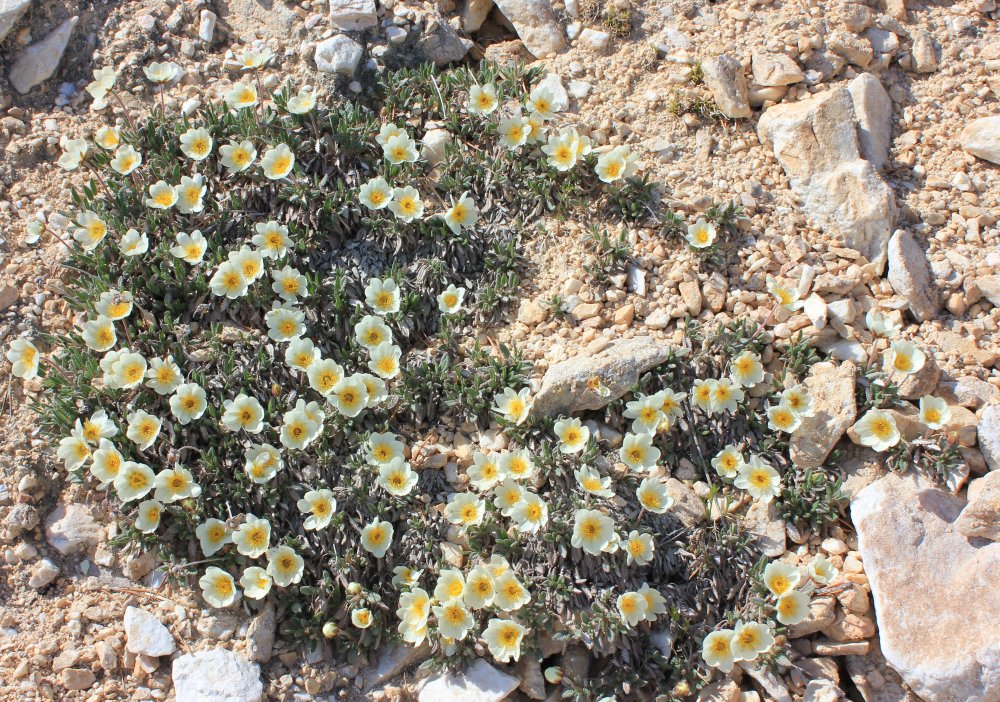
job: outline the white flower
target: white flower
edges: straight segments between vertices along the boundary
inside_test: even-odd
[[[734,631],[724,629],[709,633],[703,641],[702,656],[708,666],[716,668],[725,673],[731,672],[734,665],[734,659],[731,649]]]
[[[387,379],[395,378],[400,372],[400,360],[402,352],[401,349],[390,342],[386,341],[369,350],[370,355],[370,359],[367,365],[375,374],[382,378]]]
[[[312,364],[320,358],[320,353],[312,340],[306,337],[299,337],[290,341],[285,352],[285,362],[291,367],[303,371],[307,371]]]
[[[893,342],[890,346],[889,353],[890,364],[893,370],[901,375],[906,376],[913,374],[922,369],[926,360],[925,354],[911,342],[901,340]]]
[[[201,493],[201,488],[194,480],[191,472],[182,466],[178,465],[172,469],[165,469],[156,475],[154,483],[155,489],[154,498],[163,502],[170,503],[191,497],[198,497]]]
[[[618,545],[612,518],[596,510],[580,509],[575,513],[571,545],[576,548],[580,548],[589,554],[597,556],[606,551],[616,550]]]
[[[250,479],[256,484],[266,484],[283,466],[283,461],[277,448],[269,444],[252,444],[245,452],[245,464],[244,468]]]
[[[355,417],[367,406],[368,400],[367,386],[355,376],[349,376],[338,382],[333,389],[330,401],[341,414],[348,417]]]
[[[79,432],[74,432],[73,434],[60,440],[59,448],[57,450],[57,457],[62,460],[67,471],[73,471],[82,466],[91,456],[91,450],[83,436]]]
[[[773,277],[768,275],[766,278],[766,284],[768,290],[776,300],[785,310],[790,312],[795,311],[802,307],[802,302],[799,298],[799,294],[797,289],[783,284]]]
[[[773,430],[791,433],[797,430],[801,424],[802,419],[797,413],[793,411],[789,405],[783,401],[776,405],[767,407],[768,427]]]
[[[611,477],[604,477],[595,469],[589,466],[584,466],[574,472],[574,475],[580,487],[588,493],[596,496],[606,498],[614,496],[614,492],[610,489],[611,481]]]
[[[39,352],[31,340],[22,337],[14,340],[9,346],[6,357],[12,364],[11,374],[16,377],[28,380],[36,378],[39,365]]]
[[[265,257],[273,259],[282,259],[287,253],[287,249],[292,246],[292,241],[288,235],[288,227],[274,220],[256,223],[254,228],[256,233],[250,241],[260,249],[260,253]]]
[[[781,394],[781,403],[787,405],[789,409],[799,416],[805,418],[813,415],[812,400],[810,393],[804,384],[799,384],[786,389]]]
[[[132,388],[138,386],[143,380],[147,371],[147,363],[144,357],[140,354],[132,352],[126,352],[119,355],[112,366],[113,387],[124,389]]]
[[[393,190],[383,178],[378,177],[368,180],[359,190],[359,199],[362,204],[370,209],[379,210],[384,208],[389,205],[393,198]]]
[[[476,114],[488,115],[497,109],[499,102],[496,86],[491,82],[483,86],[476,85],[472,86],[469,92],[467,107],[468,112]]]
[[[33,220],[28,221],[25,227],[26,233],[22,240],[22,245],[29,246],[36,244],[45,230],[45,224],[43,220],[31,219]]]
[[[405,129],[399,127],[394,124],[386,124],[381,127],[375,138],[376,142],[381,146],[384,146],[393,137],[401,135],[406,135]]]
[[[124,463],[124,457],[107,438],[101,438],[98,449],[93,452],[90,472],[100,482],[102,486],[106,486],[114,480]]]
[[[241,393],[231,400],[225,400],[223,404],[224,409],[221,423],[227,429],[234,432],[244,430],[248,433],[253,434],[259,433],[263,429],[264,409],[256,398]]]
[[[231,174],[245,170],[255,162],[257,156],[257,152],[252,142],[248,140],[240,142],[232,141],[227,144],[220,147],[221,163]]]
[[[437,619],[439,633],[443,636],[458,641],[464,639],[468,632],[475,623],[471,613],[460,600],[453,600],[431,608]]]
[[[378,466],[379,476],[377,480],[378,484],[390,494],[401,497],[409,494],[418,481],[418,476],[412,469],[411,465],[401,457],[397,457],[389,462]]]
[[[485,506],[478,496],[472,493],[452,493],[449,497],[444,514],[450,523],[464,527],[481,524],[485,511]]]
[[[120,143],[120,129],[112,127],[102,127],[95,132],[94,137],[95,143],[103,149],[110,151],[118,147]]]
[[[227,544],[232,543],[232,535],[225,523],[218,519],[210,518],[195,528],[195,533],[199,541],[202,552],[205,557],[210,557],[217,552]]]
[[[654,540],[651,534],[643,533],[633,529],[622,543],[622,547],[626,554],[627,564],[630,565],[636,564],[640,566],[644,566],[650,562],[654,554],[655,547]]]
[[[759,357],[755,354],[749,351],[744,351],[731,362],[730,369],[730,376],[735,383],[742,387],[752,387],[762,382],[764,378],[764,370]]]
[[[525,491],[520,485],[510,478],[504,478],[502,482],[494,488],[494,504],[505,516],[509,516],[512,511],[522,499]]]
[[[550,134],[546,145],[542,147],[542,151],[547,155],[547,163],[558,171],[563,172],[570,170],[576,164],[578,156],[578,140],[573,137],[572,133],[564,132],[559,134]]]
[[[719,475],[726,479],[733,479],[737,476],[740,469],[745,463],[745,459],[735,445],[729,444],[712,459],[712,465]]]
[[[801,577],[797,567],[788,563],[776,561],[768,564],[765,568],[763,573],[762,580],[765,586],[775,597],[779,597],[793,590],[799,582]]]
[[[382,316],[393,313],[398,312],[400,308],[400,290],[396,282],[392,278],[382,279],[372,278],[365,289],[365,300],[369,307],[378,314]]]
[[[496,486],[501,480],[503,476],[495,458],[491,455],[487,455],[480,451],[473,452],[473,463],[466,471],[471,484],[477,489],[484,492],[489,490]]]
[[[295,449],[304,449],[318,434],[321,429],[321,424],[314,421],[304,409],[296,408],[284,413],[283,420],[280,430],[280,441],[285,447]]]
[[[622,593],[616,600],[616,605],[622,622],[632,628],[645,619],[648,603],[645,597],[635,591]]]
[[[377,433],[373,432],[369,437],[366,443],[366,458],[369,463],[378,465],[387,464],[393,461],[404,457],[404,444],[400,441],[398,436],[390,432],[384,433]]]
[[[388,209],[399,219],[404,222],[411,222],[421,217],[424,211],[424,205],[416,188],[410,186],[393,188],[391,200],[388,203]]]
[[[478,210],[474,200],[465,192],[447,211],[444,216],[445,223],[454,234],[459,235],[462,228],[473,227],[478,218]]]
[[[87,92],[91,94],[95,101],[103,100],[107,94],[113,87],[117,76],[114,70],[108,66],[93,70],[94,80],[86,86]]]
[[[521,114],[517,114],[512,117],[501,120],[498,126],[501,144],[509,150],[515,150],[526,143],[531,129],[528,119]]]
[[[239,582],[244,591],[244,595],[252,599],[260,600],[267,596],[273,584],[273,580],[264,568],[257,566],[251,566],[246,569],[242,575]]]
[[[547,120],[552,118],[556,112],[555,99],[550,89],[539,84],[531,91],[528,102],[526,106],[529,110],[543,120]]]
[[[662,400],[657,394],[647,396],[641,396],[634,400],[628,402],[623,417],[633,419],[631,427],[632,431],[639,434],[655,435],[664,419],[662,412]]]
[[[779,495],[781,487],[781,478],[777,471],[757,455],[753,455],[747,463],[739,469],[739,473],[734,482],[735,487],[747,490],[753,498],[757,499],[766,504]]]
[[[657,514],[665,513],[673,504],[673,499],[668,493],[667,484],[662,480],[655,478],[644,478],[637,489],[636,496],[643,509],[649,512]]]
[[[543,499],[534,493],[525,492],[519,502],[511,511],[509,516],[517,525],[520,531],[527,533],[536,533],[548,523],[548,511],[547,506]]]
[[[258,95],[256,89],[253,85],[246,83],[237,83],[225,94],[224,98],[226,102],[232,109],[241,110],[255,106],[258,102]]]
[[[712,381],[711,388],[711,411],[713,414],[720,413],[735,413],[738,407],[738,403],[742,402],[745,396],[744,391],[733,383],[729,378],[724,378]]]
[[[206,391],[196,383],[184,383],[177,387],[169,402],[172,413],[179,423],[185,425],[201,417],[207,408]]]
[[[147,465],[133,462],[126,461],[113,481],[114,486],[120,500],[124,502],[140,499],[150,492],[154,488],[155,477],[154,473]]]
[[[590,437],[590,429],[582,424],[581,420],[577,418],[567,418],[556,421],[553,428],[554,433],[559,440],[559,452],[566,454],[578,453],[587,447]]]
[[[507,387],[494,398],[494,411],[501,415],[506,421],[518,425],[523,424],[528,417],[532,404],[529,388],[524,388],[516,392],[511,388]]]
[[[405,133],[401,133],[391,137],[382,144],[384,157],[391,164],[398,164],[411,162],[415,162],[418,158],[418,154],[415,142]]]
[[[890,317],[882,313],[875,308],[871,308],[865,316],[866,327],[877,337],[886,338],[892,338],[899,335],[901,329],[901,325],[894,323]]]
[[[626,434],[619,452],[619,456],[622,462],[632,470],[640,472],[652,468],[660,458],[660,450],[652,445],[653,437],[647,433],[635,434]]]
[[[213,140],[208,130],[202,127],[189,129],[179,137],[181,151],[189,158],[195,161],[200,161],[208,157],[211,153],[213,146]]]
[[[460,570],[454,568],[442,569],[438,577],[433,594],[434,598],[442,602],[446,602],[463,599],[465,591],[465,578]]]
[[[86,155],[89,149],[87,142],[83,139],[70,139],[64,135],[60,140],[60,144],[63,149],[63,153],[58,160],[58,165],[65,170],[71,171],[79,167]]]
[[[178,64],[171,62],[152,62],[143,69],[147,79],[156,84],[162,84],[172,81],[180,75],[182,69]]]
[[[176,206],[178,211],[183,214],[187,214],[201,212],[204,208],[203,198],[208,188],[204,183],[204,177],[200,174],[196,174],[193,178],[188,176],[182,176],[179,184],[176,188],[177,198]]]
[[[595,171],[601,181],[608,183],[614,182],[623,178],[628,178],[635,174],[637,156],[630,153],[628,146],[622,145],[614,148],[600,156],[596,165]]]
[[[308,297],[308,283],[306,277],[297,270],[288,265],[279,270],[272,270],[271,274],[273,279],[272,290],[282,298],[286,303],[295,303],[299,297]]]
[[[648,584],[644,582],[637,593],[645,598],[647,604],[645,616],[645,621],[656,621],[658,615],[667,613],[666,600],[658,590],[651,588]]]
[[[276,585],[284,587],[300,582],[304,569],[304,559],[290,547],[282,545],[268,550],[266,554],[268,562],[267,571]]]
[[[773,636],[766,625],[756,622],[742,622],[736,624],[730,646],[734,659],[739,660],[754,661],[758,655],[767,651],[772,647],[775,641]]]
[[[120,241],[119,246],[120,252],[125,256],[130,257],[140,255],[147,252],[149,248],[149,243],[147,235],[138,231],[130,227]]]
[[[203,597],[207,603],[216,608],[226,608],[238,600],[240,593],[235,584],[233,577],[225,571],[215,566],[209,566],[204,574],[199,580],[199,585],[202,590]]]
[[[263,253],[258,250],[254,250],[244,245],[238,250],[229,252],[228,259],[238,270],[248,285],[257,281],[264,273]]]
[[[274,56],[273,50],[265,46],[259,49],[246,48],[236,56],[243,70],[251,70],[260,68],[270,61]]]
[[[117,341],[117,337],[113,322],[105,316],[99,316],[95,319],[84,323],[82,330],[82,337],[88,348],[97,352],[103,352],[108,350],[114,346]]]
[[[390,329],[381,318],[373,315],[365,315],[354,327],[355,336],[360,344],[364,347],[369,350],[373,349],[384,343],[390,343],[392,340],[392,334]]]
[[[512,572],[508,570],[498,576],[494,574],[494,592],[495,590],[493,605],[504,611],[514,611],[531,601],[531,595],[523,585]]]
[[[96,248],[105,237],[108,231],[106,223],[94,211],[83,211],[77,218],[73,230],[73,238],[80,244],[84,251],[89,252]]]
[[[857,422],[852,427],[862,445],[867,446],[879,452],[885,451],[899,443],[901,437],[894,418],[886,412],[878,409],[869,409],[863,417]]]
[[[826,585],[833,581],[838,572],[827,558],[820,554],[816,554],[810,564],[808,570],[810,576],[817,584]]]
[[[373,621],[373,617],[370,610],[366,608],[362,608],[352,610],[351,615],[352,624],[357,627],[363,629],[370,627]]]
[[[138,408],[127,416],[127,438],[134,442],[140,450],[144,450],[154,443],[159,434],[162,422],[159,418]]]
[[[694,224],[688,226],[686,238],[691,248],[698,249],[702,249],[710,247],[714,244],[717,234],[715,226],[703,218],[699,218]]]
[[[287,342],[303,335],[306,330],[304,322],[304,312],[300,309],[294,307],[287,303],[281,304],[275,301],[271,309],[264,316],[264,321],[268,328],[268,337],[276,341]]]
[[[199,230],[194,230],[190,234],[183,232],[176,233],[176,244],[170,250],[171,254],[177,258],[179,258],[192,265],[196,265],[202,262],[203,257],[208,245],[207,241]]]
[[[711,379],[699,379],[694,380],[691,394],[692,400],[692,404],[697,408],[705,412],[711,413],[712,409],[712,393],[715,381]]]
[[[483,632],[483,638],[491,654],[499,663],[506,663],[512,660],[518,661],[521,651],[520,646],[526,632],[525,627],[515,621],[496,618],[491,618]]]
[[[295,156],[287,144],[282,143],[265,151],[261,161],[261,167],[264,173],[265,177],[271,180],[277,180],[286,177],[293,169],[295,162]]]
[[[235,531],[232,536],[232,540],[240,554],[253,558],[257,558],[266,552],[270,544],[271,526],[268,520],[264,518],[259,518],[252,514],[247,514],[243,522]]]
[[[113,170],[122,175],[129,175],[139,167],[142,163],[142,155],[138,152],[130,145],[125,145],[118,148],[113,159],[109,162]]]
[[[168,356],[166,359],[154,358],[150,360],[148,369],[146,373],[146,385],[160,395],[168,395],[173,393],[183,380],[180,369],[174,361],[172,356]]]
[[[529,452],[525,449],[502,452],[498,460],[498,467],[502,474],[514,480],[524,480],[532,478],[535,473],[535,467]]]
[[[307,91],[304,89],[300,89],[297,94],[289,98],[286,106],[289,113],[298,115],[310,113],[315,107],[317,98],[315,91]]]
[[[355,373],[353,376],[365,386],[368,396],[366,407],[372,407],[376,406],[382,401],[388,397],[386,382],[383,379],[371,374],[365,373]]]
[[[153,209],[165,210],[174,206],[178,199],[178,194],[176,188],[168,184],[164,180],[160,180],[148,187],[149,197],[144,199],[145,205]]]
[[[376,517],[373,521],[362,529],[361,536],[361,543],[363,548],[377,558],[383,557],[393,541],[394,530],[393,526],[390,522],[382,521]]]
[[[950,408],[943,399],[925,394],[920,400],[919,407],[920,407],[919,416],[921,422],[931,429],[937,430],[941,429],[949,422],[952,412]]]
[[[74,431],[84,438],[88,443],[95,444],[99,443],[101,439],[110,438],[116,435],[118,430],[114,423],[108,416],[104,409],[95,412],[86,420],[77,419]]]
[[[810,615],[810,598],[806,593],[798,591],[794,591],[781,596],[778,600],[775,605],[777,621],[786,626],[797,624],[805,620]]]
[[[480,565],[470,571],[463,589],[462,598],[465,604],[474,609],[483,609],[492,603],[495,596],[494,579],[493,575],[487,567]]]
[[[137,508],[135,522],[136,529],[143,533],[150,533],[155,532],[159,525],[161,516],[164,509],[163,504],[154,499],[152,500],[146,500],[140,503]]]

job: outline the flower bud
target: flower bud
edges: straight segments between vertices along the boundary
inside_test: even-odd
[[[558,684],[562,682],[563,676],[563,671],[558,666],[552,666],[544,669],[544,676],[547,681],[552,684]]]
[[[323,625],[322,632],[325,638],[333,638],[337,636],[341,631],[334,621],[328,621]]]
[[[362,585],[356,582],[350,582],[347,587],[347,593],[352,596],[358,596],[362,591]]]

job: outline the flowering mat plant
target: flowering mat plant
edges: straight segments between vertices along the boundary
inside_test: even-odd
[[[628,147],[596,148],[561,115],[557,97],[522,67],[402,70],[385,76],[367,102],[322,101],[306,88],[263,96],[256,73],[271,56],[247,53],[245,75],[221,101],[188,114],[168,114],[161,104],[141,123],[100,129],[91,140],[63,140],[62,168],[88,170],[90,182],[73,196],[65,294],[80,319],[76,333],[40,340],[47,357],[28,339],[17,340],[8,353],[19,377],[45,376],[37,410],[69,474],[105,487],[122,515],[116,546],[157,550],[171,579],[199,586],[208,606],[257,608],[274,601],[284,637],[305,642],[327,636],[339,654],[365,653],[390,640],[429,644],[429,665],[456,668],[481,655],[503,665],[543,651],[552,640],[585,646],[596,658],[588,679],[549,669],[571,698],[684,696],[739,661],[770,666],[781,659],[783,628],[807,616],[810,594],[834,576],[820,557],[805,578],[781,564],[766,564],[739,516],[751,500],[816,529],[839,518],[842,496],[823,471],[803,476],[788,459],[788,436],[812,410],[803,378],[817,356],[800,341],[771,356],[765,324],[687,329],[686,341],[624,397],[579,416],[543,417],[533,412],[527,365],[513,349],[487,350],[469,340],[515,298],[524,266],[519,246],[543,216],[596,218],[647,186]],[[456,476],[429,460],[424,441],[442,428],[474,437],[455,457]],[[702,219],[687,228],[692,251],[717,247],[729,223]],[[676,474],[692,472],[712,488],[708,496],[679,508]],[[99,100],[116,99],[114,72],[102,68],[88,90]],[[771,280],[776,309],[798,305],[794,291]],[[173,79],[170,64],[153,64],[146,74],[156,84]]]

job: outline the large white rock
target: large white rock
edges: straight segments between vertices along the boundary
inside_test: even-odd
[[[959,143],[966,152],[993,163],[1000,164],[1000,114],[975,120],[964,127],[959,137]]]
[[[869,73],[862,73],[848,83],[847,88],[852,98],[855,115],[857,119],[859,144],[862,156],[881,170],[888,158],[891,143],[892,125],[892,102],[878,78]]]
[[[66,20],[39,42],[23,50],[10,70],[9,80],[18,92],[24,94],[53,75],[56,71],[74,28],[78,21],[78,17],[74,16]]]
[[[804,74],[796,62],[784,53],[754,52],[752,56],[751,68],[754,81],[761,86],[785,86],[800,82],[804,78]]]
[[[804,212],[818,225],[839,236],[846,245],[860,252],[880,270],[884,267],[887,243],[894,229],[897,211],[893,192],[872,163],[862,157],[852,94],[845,88],[835,88],[797,102],[779,104],[767,110],[758,121],[757,130],[761,142],[772,146],[796,193],[802,199]]]
[[[483,659],[477,659],[462,675],[440,674],[428,679],[419,692],[419,702],[499,702],[516,689],[521,682],[518,678],[499,671]]]
[[[965,500],[911,475],[889,474],[858,493],[851,506],[852,519],[858,531],[859,548],[874,600],[881,646],[886,660],[925,702],[1000,701],[1000,639],[997,635],[996,617],[1000,609],[1000,544],[968,539],[954,525],[965,504]]]
[[[378,21],[375,0],[330,0],[330,19],[334,27],[344,31],[354,31],[368,29],[376,26]]]
[[[988,466],[991,471],[1000,470],[1000,404],[995,403],[987,406],[981,412],[977,429],[977,438],[979,447]]]
[[[466,0],[461,13],[462,27],[466,33],[470,33],[479,30],[488,15],[494,6],[493,0]]]
[[[0,42],[6,37],[17,22],[30,6],[32,0],[0,0]]]
[[[336,73],[353,76],[362,57],[363,51],[362,46],[346,35],[338,34],[317,43],[315,50],[314,59],[318,70],[323,72]]]
[[[130,606],[125,610],[124,625],[127,637],[127,649],[133,653],[156,657],[172,654],[176,649],[174,637],[155,615],[140,608]]]
[[[800,469],[816,468],[822,465],[833,448],[856,419],[857,411],[855,393],[856,365],[848,361],[841,364],[826,362],[814,364],[805,382],[813,401],[813,415],[803,419],[799,428],[792,434],[789,445],[791,461]]]
[[[177,702],[260,702],[263,695],[263,686],[260,680],[260,669],[258,665],[250,662],[240,654],[224,649],[212,649],[178,657],[173,661],[172,676]]]
[[[747,86],[742,64],[736,59],[727,55],[720,55],[705,60],[702,64],[705,85],[709,88],[721,112],[729,118],[746,118],[752,114],[749,104]]]
[[[897,230],[890,239],[888,246],[888,279],[894,291],[907,302],[910,311],[918,321],[927,321],[935,318],[941,306],[940,295],[935,287],[923,247],[908,230]]]
[[[548,53],[560,51],[565,45],[565,37],[561,26],[556,18],[550,0],[497,0],[496,5],[502,14],[510,21],[527,50],[538,59]]]
[[[78,551],[89,550],[97,546],[104,533],[103,528],[97,522],[88,508],[82,504],[59,504],[46,518],[45,531],[48,542],[61,554],[65,555]]]

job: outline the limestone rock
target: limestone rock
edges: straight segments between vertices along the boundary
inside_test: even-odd
[[[700,690],[697,698],[697,702],[739,702],[741,694],[741,688],[732,680],[726,679],[708,685]]]
[[[263,686],[260,680],[260,670],[258,665],[248,661],[240,654],[223,649],[211,649],[178,657],[173,661],[172,676],[177,699],[184,702],[260,702],[263,695]]]
[[[783,53],[755,52],[752,54],[751,67],[754,81],[761,86],[769,87],[774,86],[785,86],[800,82],[804,78],[804,74],[799,66],[787,55]]]
[[[832,625],[836,619],[836,600],[831,596],[813,597],[810,602],[810,613],[803,621],[788,627],[788,638],[799,638],[816,633]]]
[[[569,97],[560,75],[554,72],[550,72],[538,83],[538,87],[546,89],[551,93],[552,99],[552,103],[554,110],[558,112],[565,111],[569,106]]]
[[[20,18],[27,10],[31,4],[31,0],[0,0],[0,41],[3,41]]]
[[[466,0],[462,10],[461,18],[463,30],[467,33],[475,32],[479,29],[494,6],[493,0]]]
[[[78,21],[78,17],[74,16],[66,20],[39,42],[23,50],[10,70],[8,78],[18,93],[25,94],[54,74],[60,62],[74,28]]]
[[[779,512],[777,507],[773,502],[765,503],[758,501],[753,501],[745,516],[744,526],[748,531],[756,536],[762,553],[769,558],[777,558],[784,554],[786,547],[786,538],[785,523]]]
[[[852,503],[851,514],[858,533],[859,548],[874,600],[882,650],[887,661],[925,702],[957,702],[961,700],[1000,701],[1000,641],[996,636],[995,613],[1000,610],[1000,591],[994,586],[1000,576],[1000,544],[973,544],[954,525],[965,501],[912,475],[900,476],[891,473],[863,490]]]
[[[892,102],[878,78],[871,73],[862,73],[848,83],[847,88],[851,95],[858,126],[858,134],[860,150],[863,157],[874,164],[876,168],[881,169],[887,161],[891,144],[892,126]]]
[[[419,702],[439,702],[450,699],[454,702],[499,702],[505,698],[519,686],[521,680],[496,669],[482,658],[478,659],[462,674],[437,674],[428,679],[419,692]]]
[[[964,127],[959,136],[959,144],[967,152],[977,157],[1000,165],[1000,114],[975,120]]]
[[[435,166],[445,159],[446,145],[453,143],[453,136],[447,129],[437,128],[427,130],[421,140],[421,157],[431,165]]]
[[[330,0],[330,16],[331,24],[336,28],[343,31],[354,31],[368,29],[376,26],[378,22],[375,0]]]
[[[124,619],[124,626],[127,637],[127,649],[133,653],[155,657],[173,654],[176,649],[174,637],[155,615],[140,608],[130,606],[126,608]]]
[[[220,19],[232,30],[231,34],[244,43],[249,43],[258,38],[273,38],[285,43],[294,35],[302,20],[295,13],[290,4],[281,0],[213,0],[214,9]]]
[[[804,382],[813,399],[813,416],[804,418],[801,425],[792,435],[790,442],[790,456],[796,466],[803,469],[820,467],[831,451],[857,417],[855,393],[855,378],[857,370],[854,363],[848,361],[839,365],[829,362],[816,363]]]
[[[596,355],[584,353],[551,366],[542,378],[541,386],[535,398],[532,411],[538,416],[566,415],[585,410],[600,409],[621,396],[638,381],[639,375],[667,360],[673,351],[672,347],[645,337],[635,337],[614,342]],[[607,389],[606,393],[598,392],[596,380]]]
[[[848,61],[863,69],[867,68],[874,56],[874,51],[870,41],[866,38],[857,36],[844,31],[838,30],[830,33],[826,40],[826,44],[828,48]]]
[[[95,675],[91,670],[83,668],[66,668],[60,672],[60,681],[64,688],[68,690],[85,690],[90,688],[94,683],[96,679]]]
[[[318,70],[323,72],[336,73],[353,76],[362,57],[363,51],[362,46],[346,35],[338,34],[317,43],[315,50],[314,59]]]
[[[41,589],[51,583],[57,576],[59,572],[59,567],[49,559],[43,559],[35,563],[31,570],[31,574],[28,582],[29,586],[37,589]]]
[[[706,513],[705,504],[691,488],[678,479],[672,477],[665,480],[667,493],[673,501],[670,514],[676,517],[687,527],[694,527],[706,521]]]
[[[499,0],[496,5],[502,14],[512,24],[525,47],[534,57],[539,58],[551,52],[558,52],[565,47],[565,38],[562,28],[557,19],[549,0]]]
[[[969,538],[980,537],[1000,542],[1000,471],[991,471],[984,476],[970,483],[968,491],[968,502],[955,522],[956,529]]]
[[[913,38],[911,50],[913,62],[913,69],[919,73],[930,73],[936,71],[938,67],[938,59],[933,39],[929,33],[925,30],[917,29],[913,34]]]
[[[977,432],[978,436],[978,445],[988,466],[991,471],[1000,470],[1000,404],[990,404],[980,414]]]
[[[846,667],[852,681],[860,693],[865,702],[920,702],[918,698],[903,687],[900,677],[892,668],[887,665],[876,638],[870,639],[870,652],[866,655],[848,655],[845,659]]]
[[[925,321],[935,318],[941,306],[940,295],[935,287],[923,248],[908,230],[897,230],[890,239],[888,244],[889,280],[895,292],[906,301],[911,312],[918,321]]]
[[[246,640],[246,649],[249,660],[260,663],[265,663],[271,659],[275,637],[276,623],[275,607],[269,601],[264,607],[251,621],[247,631]]]
[[[104,534],[104,530],[96,521],[88,508],[81,504],[60,504],[47,516],[45,528],[46,537],[50,544],[61,554],[65,555],[79,551],[92,549],[97,546]]]
[[[793,189],[802,199],[804,212],[817,224],[840,236],[846,245],[857,250],[881,269],[885,259],[885,248],[893,229],[897,212],[893,192],[872,163],[862,157],[852,96],[846,88],[835,88],[794,103],[782,103],[767,110],[759,120],[757,130],[761,143],[769,143],[790,180]]]
[[[380,648],[374,668],[367,673],[364,680],[364,688],[369,689],[378,686],[394,677],[404,669],[426,658],[430,650],[429,646],[425,643],[417,647],[404,644],[393,644]]]
[[[421,52],[424,58],[438,66],[443,66],[450,63],[462,60],[473,45],[472,41],[460,36],[451,25],[442,19],[437,25],[435,29],[423,35],[417,43],[417,50]]]
[[[711,92],[721,112],[726,116],[733,119],[750,117],[752,113],[748,101],[747,85],[743,72],[743,65],[736,59],[727,55],[721,55],[707,59],[702,64],[705,84]]]

